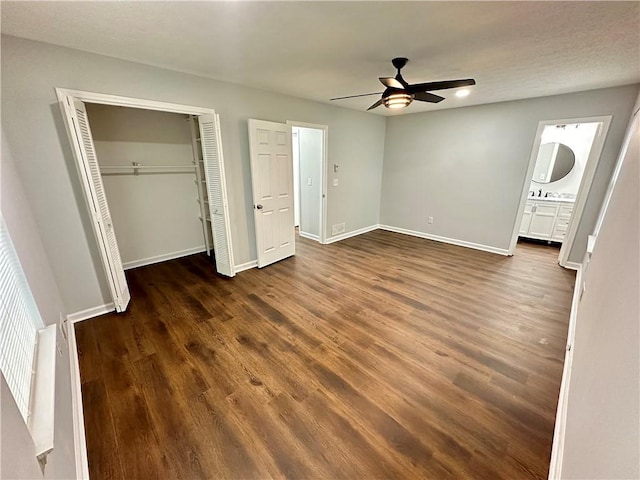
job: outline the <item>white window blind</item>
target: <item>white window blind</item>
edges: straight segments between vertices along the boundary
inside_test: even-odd
[[[36,359],[36,348],[38,340],[38,331],[45,327],[28,284],[2,216],[0,214],[0,368],[11,392],[26,423],[28,423],[31,412],[32,399]]]

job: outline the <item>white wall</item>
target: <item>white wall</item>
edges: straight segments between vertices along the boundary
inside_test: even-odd
[[[593,254],[583,277],[586,287],[578,308],[570,385],[568,397],[562,479],[597,479],[640,478],[640,219],[640,122],[637,115],[631,129],[633,133],[597,239]]]
[[[252,89],[204,78],[4,35],[1,42],[2,92],[2,121],[9,145],[20,160],[17,167],[33,209],[34,216],[66,306],[71,313],[107,303],[111,300],[81,191],[75,166],[55,95],[54,87],[61,87],[213,108],[220,114],[227,177],[235,261],[240,264],[256,259],[248,145],[247,118],[285,122],[289,120],[328,125],[330,133],[328,151],[329,163],[341,163],[340,186],[328,191],[327,225],[346,222],[346,230],[351,231],[377,224],[379,217],[381,174],[384,150],[385,118],[379,116]]]
[[[593,123],[573,124],[568,125],[564,128],[558,128],[555,126],[546,126],[543,131],[541,138],[541,145],[549,143],[560,143],[570,147],[575,156],[575,163],[573,168],[565,177],[554,182],[543,184],[532,181],[530,185],[530,191],[537,191],[542,188],[543,193],[548,192],[570,194],[577,194],[580,184],[597,130],[600,122],[591,122]]]
[[[298,128],[300,177],[300,232],[308,234],[318,238],[320,234],[321,187],[322,168],[323,130],[308,128]]]
[[[614,115],[601,160],[569,260],[580,263],[585,250],[587,235],[592,231],[639,86],[635,85],[548,97],[392,117],[388,119],[386,136],[380,223],[502,249],[508,249],[514,227],[520,220],[516,216],[530,155],[539,121],[605,115]],[[427,224],[427,216],[435,217],[432,225]]]
[[[30,208],[30,203],[14,166],[25,159],[19,155],[13,155],[2,133],[0,192],[0,208],[35,300],[45,324],[57,323],[60,311],[65,313],[57,287]],[[38,479],[43,477],[36,459],[33,442],[3,377],[0,386],[0,479]],[[56,358],[55,413],[54,450],[48,457],[44,478],[70,479],[75,477],[74,443],[71,398],[69,353],[64,341],[59,333],[58,344],[63,353]]]
[[[195,171],[184,173],[145,173],[142,169],[140,174],[103,174],[102,178],[123,262],[126,268],[128,264],[183,251],[204,250],[204,238],[200,216]],[[193,166],[193,156],[190,127],[186,115],[137,109],[91,104],[87,104],[87,110],[98,159],[100,166],[130,165],[132,161],[145,165],[178,165]]]

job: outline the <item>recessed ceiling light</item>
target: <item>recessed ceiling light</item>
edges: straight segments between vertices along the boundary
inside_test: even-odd
[[[461,89],[456,92],[456,96],[459,97],[465,97],[469,95],[470,94],[470,90],[466,89]]]

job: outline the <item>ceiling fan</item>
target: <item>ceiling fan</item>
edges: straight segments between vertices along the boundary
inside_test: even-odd
[[[388,108],[395,109],[407,107],[414,100],[432,103],[438,103],[445,98],[429,92],[435,90],[441,90],[475,85],[475,79],[470,79],[452,80],[422,83],[410,84],[405,81],[401,74],[401,70],[409,61],[407,58],[399,57],[392,60],[393,66],[397,69],[397,73],[395,77],[380,77],[379,80],[387,88],[382,92],[377,92],[365,94],[342,97],[337,97],[329,100],[337,100],[381,94],[381,98],[366,110],[371,110],[383,104]]]

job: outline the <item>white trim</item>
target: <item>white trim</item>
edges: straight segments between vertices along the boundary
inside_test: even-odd
[[[125,270],[157,263],[182,257],[204,252],[206,251],[205,245],[200,246],[155,256],[149,257],[143,259],[130,261],[122,264]]]
[[[574,205],[574,209],[570,219],[566,235],[560,250],[559,257],[559,265],[564,266],[567,264],[569,255],[573,247],[579,224],[582,218],[588,197],[602,153],[609,129],[612,118],[610,115],[582,120],[578,123],[602,122],[601,130],[599,129],[593,141],[582,178]]]
[[[344,240],[348,238],[356,236],[376,230],[381,226],[377,224],[371,226],[362,228],[357,230],[348,232],[335,236],[328,238],[325,243],[329,244]]]
[[[82,396],[80,375],[75,328],[71,324],[67,334],[68,342],[70,365],[73,422],[76,474],[77,480],[89,480],[88,459],[87,455]]]
[[[614,188],[618,180],[620,173],[629,145],[631,137],[633,134],[633,124],[636,120],[639,110],[636,110],[632,115],[629,122],[629,126],[625,134],[621,150],[617,158],[616,164],[606,191],[604,198],[593,233],[594,238],[592,242],[595,242],[595,238],[599,235],[600,230],[613,193]]]
[[[189,115],[216,114],[214,109],[198,107],[180,104],[137,98],[91,92],[62,88],[55,88],[59,100],[63,97],[71,97],[84,102],[118,106],[125,107],[185,114]]]
[[[322,244],[327,243],[327,234],[326,223],[328,180],[328,125],[323,125],[287,120],[286,124],[293,127],[310,128],[324,131],[323,132],[323,150],[321,171],[322,175],[321,183],[322,187],[321,194],[321,206],[319,218],[320,226],[320,234],[315,240]],[[304,237],[308,239],[312,237]]]
[[[319,241],[319,236],[317,235],[310,234],[305,232],[299,231],[298,233],[301,237],[316,241]]]
[[[47,455],[53,450],[54,444],[55,400],[56,338],[57,326],[55,323],[37,331],[36,353],[34,361],[34,368],[35,376],[32,383],[31,410],[27,425],[34,442],[36,456],[40,461],[45,460]]]
[[[242,264],[236,265],[235,264],[234,270],[236,274],[246,270],[252,269],[257,267],[257,260],[251,260],[253,261],[246,262]]]
[[[565,119],[539,121],[531,152],[527,172],[524,178],[520,202],[515,219],[511,241],[508,251],[508,255],[513,255],[515,251],[522,219],[532,179],[542,134],[546,126],[559,124],[582,123],[602,123],[602,128],[596,135],[593,141],[577,195],[574,204],[574,209],[570,219],[567,232],[559,253],[558,263],[563,267],[567,265],[569,253],[573,246],[577,229],[581,219],[597,166],[600,160],[605,141],[610,127],[612,115]]]
[[[83,310],[69,314],[67,318],[70,324],[82,321],[102,315],[108,313],[115,311],[115,306],[113,302],[109,302],[109,303],[93,307]]]
[[[510,255],[514,254],[516,248],[525,208],[530,188],[531,180],[532,179],[538,152],[540,147],[542,134],[547,124],[541,120],[538,124],[532,148],[526,173],[523,182],[520,202],[516,214],[514,228],[512,233],[510,245],[508,250]]]
[[[582,265],[578,266],[572,302],[568,332],[566,350],[561,384],[558,401],[551,454],[549,473],[548,480],[560,480],[562,471],[564,445],[565,439],[567,410],[574,348],[575,330],[582,283],[583,271]]]
[[[379,225],[380,229],[408,235],[454,245],[488,252],[505,256],[509,256],[510,254],[508,249],[501,248],[450,238],[402,228],[386,225]]]
[[[564,268],[572,270],[576,270],[576,271],[580,270],[581,266],[581,264],[576,262],[571,262],[567,261],[564,265],[562,265]]]

